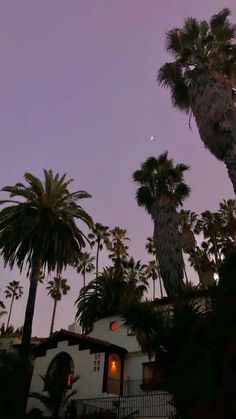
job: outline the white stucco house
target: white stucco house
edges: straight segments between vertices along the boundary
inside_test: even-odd
[[[93,331],[88,335],[83,335],[77,323],[69,326],[68,330],[61,330],[54,333],[50,338],[45,339],[34,348],[34,367],[30,391],[42,393],[46,391],[45,384],[40,376],[45,377],[58,371],[60,379],[70,388],[74,376],[80,377],[72,386],[77,392],[74,397],[74,403],[78,413],[92,413],[97,411],[114,412],[118,418],[132,417],[137,418],[170,418],[174,410],[171,404],[171,397],[164,389],[162,378],[157,364],[149,360],[148,356],[142,352],[136,339],[123,324],[119,317],[111,317],[99,320],[95,323]],[[30,397],[28,401],[27,410],[37,407],[42,408],[39,401]]]

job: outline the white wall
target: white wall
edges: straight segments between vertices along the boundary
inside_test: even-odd
[[[44,384],[39,375],[45,376],[50,363],[57,354],[61,352],[66,352],[72,357],[74,364],[74,375],[80,377],[78,381],[73,385],[73,389],[77,390],[77,394],[73,398],[92,398],[97,397],[102,394],[103,377],[105,357],[105,353],[100,353],[100,362],[99,371],[94,371],[95,365],[95,355],[99,354],[91,354],[89,350],[78,351],[78,345],[74,345],[68,346],[67,340],[62,342],[59,342],[57,348],[47,350],[46,356],[35,358],[34,369],[31,384],[30,392],[37,392],[42,393]],[[34,407],[39,407],[37,401],[34,399],[30,398],[27,407],[27,411],[31,410]]]
[[[74,364],[74,375],[80,375],[79,380],[73,385],[73,389],[77,389],[77,393],[73,398],[78,399],[93,398],[107,396],[109,395],[102,392],[105,356],[105,353],[100,353],[100,362],[99,371],[94,371],[95,365],[95,358],[96,354],[90,354],[90,350],[85,350],[79,351],[79,344],[68,346],[68,341],[58,342],[57,348],[47,350],[46,356],[36,358],[30,391],[42,392],[44,384],[39,375],[45,376],[50,363],[57,354],[61,352],[66,352],[72,357]],[[93,332],[89,336],[109,342],[122,347],[129,351],[124,357],[124,380],[141,380],[143,375],[142,363],[149,360],[147,355],[143,354],[137,341],[135,336],[127,336],[127,327],[124,327],[120,318],[116,316],[99,320],[95,323]],[[28,412],[33,407],[38,407],[38,402],[34,399],[30,398],[27,407]],[[118,321],[118,330],[112,331],[109,328],[111,321]]]
[[[98,320],[94,325],[94,329],[90,334],[91,337],[95,337],[103,340],[108,341],[114,344],[122,347],[128,350],[128,354],[125,354],[124,371],[124,380],[130,379],[135,380],[142,379],[143,375],[142,364],[144,362],[148,362],[149,360],[148,356],[144,354],[141,350],[140,346],[137,341],[136,337],[127,335],[127,327],[123,326],[123,321],[120,317],[116,316],[111,316],[111,317]],[[112,321],[116,321],[118,324],[118,329],[112,332],[109,327]]]
[[[110,342],[114,344],[122,347],[126,349],[130,352],[140,351],[140,347],[137,341],[135,336],[127,336],[127,328],[123,324],[123,320],[117,316],[108,317],[103,319],[98,320],[94,325],[94,330],[88,335],[93,337]],[[113,331],[109,330],[110,323],[113,321],[117,321],[118,325],[119,326],[117,330]]]
[[[141,380],[143,377],[143,369],[142,365],[144,362],[148,362],[149,360],[148,356],[144,354],[141,352],[137,352],[133,353],[128,353],[125,357],[124,376],[124,380],[129,380],[127,379],[136,380]]]

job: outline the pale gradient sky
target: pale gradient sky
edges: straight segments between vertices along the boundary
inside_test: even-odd
[[[157,69],[170,58],[165,51],[165,32],[172,27],[181,26],[188,15],[205,20],[226,6],[232,10],[232,20],[236,21],[236,0],[45,0],[0,0],[1,7],[0,22],[0,54],[1,58],[0,77],[0,187],[22,181],[24,172],[28,171],[42,178],[43,169],[52,169],[73,178],[72,190],[84,189],[92,194],[92,199],[81,202],[95,220],[111,227],[118,225],[126,229],[131,240],[130,253],[137,259],[147,260],[145,248],[146,237],[152,234],[152,223],[143,209],[138,208],[134,197],[136,188],[132,180],[132,174],[146,158],[152,155],[157,156],[167,149],[176,163],[183,162],[191,167],[185,179],[192,189],[190,198],[185,202],[185,208],[200,212],[206,209],[217,210],[220,200],[234,196],[224,165],[216,160],[204,147],[192,118],[190,131],[187,116],[172,108],[169,93],[156,83]],[[64,275],[69,281],[72,291],[59,303],[55,325],[56,329],[64,328],[73,321],[75,312],[74,303],[82,283],[82,278],[70,269]],[[44,287],[39,285],[33,329],[33,335],[43,336],[48,334],[53,302],[46,294]],[[6,268],[0,270],[1,287],[0,298],[7,283],[12,280],[20,280],[25,290],[25,297],[13,307],[12,323],[19,327],[23,322],[28,284],[24,271],[21,276],[17,270],[10,271]],[[152,141],[148,139],[153,135],[158,140]]]

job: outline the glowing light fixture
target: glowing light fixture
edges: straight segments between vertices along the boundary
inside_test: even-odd
[[[116,321],[112,321],[110,324],[109,329],[112,331],[116,331],[118,328],[119,327],[117,322]]]
[[[73,382],[73,374],[71,373],[70,372],[67,376],[67,378],[66,385],[69,390],[72,386]]]

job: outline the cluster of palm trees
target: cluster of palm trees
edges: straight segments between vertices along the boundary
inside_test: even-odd
[[[132,294],[139,303],[146,287],[146,276],[140,273],[145,271],[154,281],[159,275],[169,298],[182,297],[184,288],[184,263],[183,252],[187,254],[191,263],[198,273],[201,284],[207,286],[212,283],[214,275],[219,271],[222,259],[235,249],[235,200],[222,202],[218,213],[204,212],[199,219],[192,211],[179,211],[185,200],[189,195],[190,189],[184,180],[184,174],[188,168],[185,164],[175,164],[166,151],[161,156],[148,158],[132,176],[138,187],[136,197],[138,205],[143,207],[151,217],[154,226],[152,255],[156,257],[149,264],[148,268],[128,257],[126,230],[118,228],[111,229],[98,223],[94,225],[92,218],[80,205],[80,200],[92,197],[85,190],[70,193],[69,186],[72,180],[45,170],[43,181],[29,173],[25,173],[25,183],[18,183],[13,186],[7,186],[1,189],[11,197],[0,202],[4,206],[0,213],[0,252],[5,264],[12,268],[16,265],[20,271],[26,268],[29,281],[29,291],[23,328],[21,350],[21,382],[22,400],[26,389],[25,372],[30,353],[30,346],[33,318],[38,284],[45,272],[57,274],[54,280],[49,282],[48,291],[54,300],[54,306],[51,330],[52,332],[57,303],[70,288],[60,274],[68,265],[73,266],[83,275],[84,286],[77,300],[77,317],[82,321],[83,313],[87,312],[90,323],[100,315],[104,314],[103,306],[109,312],[109,301],[104,299],[104,295],[97,301],[107,281],[107,289],[117,298],[118,294]],[[202,141],[214,156],[225,163],[235,193],[236,191],[236,115],[235,100],[236,78],[236,26],[231,24],[229,20],[230,11],[226,8],[211,18],[209,22],[188,18],[183,27],[170,30],[167,34],[167,49],[175,59],[159,68],[158,79],[160,84],[169,88],[173,105],[183,111],[192,113],[195,118]],[[113,265],[100,271],[99,266],[99,254],[105,244]],[[96,248],[96,257],[82,251],[88,241]],[[86,286],[85,275],[94,269],[95,261],[95,279]],[[20,298],[20,291],[16,294],[9,289],[8,298],[12,298],[9,316],[15,299]],[[91,315],[93,309],[89,301],[94,301],[101,312]],[[200,245],[194,236],[201,231],[204,239]],[[82,232],[81,223],[91,230],[88,236]],[[87,295],[92,295],[92,300],[88,300]]]
[[[199,217],[195,212],[188,210],[181,210],[179,214],[179,229],[184,253],[188,255],[188,260],[198,274],[199,278],[199,282],[202,287],[208,287],[214,284],[218,276],[220,267],[225,257],[226,257],[236,249],[236,202],[233,198],[220,202],[218,212],[213,212],[206,210]]]

